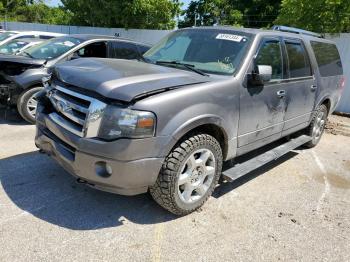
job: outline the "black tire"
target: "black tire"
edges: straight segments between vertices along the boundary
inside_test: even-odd
[[[19,113],[23,119],[29,123],[34,124],[35,124],[35,116],[34,116],[29,112],[28,108],[28,104],[31,99],[33,95],[37,93],[43,89],[43,87],[32,87],[34,88],[26,89],[26,90],[22,92],[17,101],[17,108]]]
[[[202,206],[212,194],[217,184],[221,174],[223,158],[222,155],[222,150],[218,141],[212,136],[205,134],[198,134],[184,139],[181,143],[172,150],[163,163],[161,170],[155,185],[150,188],[150,192],[154,200],[165,209],[176,215],[186,215],[196,210]],[[180,197],[180,191],[178,181],[182,168],[184,168],[190,156],[192,156],[202,150],[212,155],[212,164],[215,163],[213,174],[209,185],[206,186],[206,193],[202,195],[199,199],[192,203],[185,203]],[[195,192],[196,188],[192,191]],[[205,178],[204,181],[208,178]]]
[[[328,112],[326,105],[322,104],[317,109],[314,113],[310,124],[305,131],[305,134],[312,137],[312,140],[304,145],[307,148],[312,148],[316,146],[319,142],[324,132],[325,127],[327,122]],[[322,126],[320,126],[320,132],[317,136],[314,130],[317,128],[318,124],[318,119],[319,119],[322,114]]]

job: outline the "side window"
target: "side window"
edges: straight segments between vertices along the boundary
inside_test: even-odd
[[[14,39],[22,39],[35,38],[35,36],[33,35],[24,35],[22,36],[17,37]]]
[[[97,43],[92,43],[82,48],[75,52],[76,55],[80,57],[91,57],[102,58],[106,58],[107,54],[107,50],[106,43],[104,42],[95,42]]]
[[[39,38],[45,40],[51,39],[55,37],[53,36],[43,35],[39,35]]]
[[[137,46],[139,47],[139,51],[142,55],[143,54],[149,50],[150,48],[150,47],[142,45]]]
[[[123,59],[131,60],[136,59],[140,59],[140,56],[138,48],[136,44],[125,42],[112,42],[111,45],[111,56],[112,58]]]
[[[310,62],[307,54],[302,43],[298,42],[290,42],[286,41],[286,48],[288,57],[289,71],[289,77],[292,78],[311,76],[312,74]]]
[[[262,46],[260,48],[255,61],[256,65],[268,65],[272,67],[272,80],[278,80],[283,78],[283,68],[282,51],[280,41],[276,40],[268,40],[263,42]]]
[[[319,68],[321,76],[325,77],[330,76],[332,76],[343,75],[343,71],[342,64],[338,50],[335,44],[312,41],[311,44],[314,51]]]

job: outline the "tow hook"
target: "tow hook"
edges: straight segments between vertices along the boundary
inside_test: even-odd
[[[77,178],[76,181],[78,184],[87,184],[87,181],[80,178]]]
[[[83,179],[79,178],[77,178],[76,181],[76,183],[81,184],[87,185],[92,187],[96,186],[94,184],[90,183],[87,181]]]

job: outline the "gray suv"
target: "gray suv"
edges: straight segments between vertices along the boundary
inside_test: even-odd
[[[101,190],[127,195],[134,195],[149,191],[157,203],[174,214],[185,215],[199,208],[211,195],[221,176],[230,182],[260,165],[274,159],[292,149],[304,144],[308,147],[314,147],[320,140],[328,115],[333,112],[340,98],[344,82],[342,66],[338,51],[334,43],[311,33],[294,29],[288,31],[241,29],[226,27],[206,27],[179,30],[171,33],[144,54],[144,62],[106,59],[78,59],[57,66],[46,84],[47,88],[38,95],[36,146],[55,159],[80,182]],[[247,162],[222,172],[223,161],[229,160],[287,136],[291,139],[285,144]]]

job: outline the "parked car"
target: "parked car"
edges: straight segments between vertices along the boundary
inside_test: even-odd
[[[2,33],[0,33],[0,46],[6,43],[15,39],[32,38],[40,39],[45,40],[51,39],[51,38],[63,36],[63,34],[57,33],[48,32],[36,31],[6,31]]]
[[[43,40],[35,38],[25,38],[23,39],[15,39],[8,42],[0,46],[0,55],[3,54],[10,55],[17,54],[26,49],[35,45],[37,45],[46,40]]]
[[[129,40],[107,36],[87,35],[70,35],[49,40],[25,50],[16,56],[0,56],[0,75],[3,79],[0,79],[0,103],[11,105],[17,105],[18,111],[23,118],[30,123],[35,123],[35,114],[37,103],[35,96],[37,92],[43,89],[42,78],[48,76],[50,68],[59,63],[80,58],[93,57],[131,59],[142,60],[142,54],[151,47],[146,44],[140,43]]]
[[[35,143],[41,150],[54,158],[80,182],[101,190],[127,195],[134,195],[149,191],[157,203],[174,214],[183,215],[190,213],[202,206],[213,192],[221,175],[226,181],[231,181],[303,144],[307,147],[315,147],[321,139],[328,115],[333,112],[340,98],[344,82],[342,64],[336,45],[312,33],[300,32],[296,29],[287,29],[297,33],[288,33],[280,31],[232,28],[226,27],[205,27],[179,30],[171,33],[143,55],[146,62],[98,59],[79,59],[58,65],[53,72],[51,79],[46,82],[47,88],[38,95],[37,128]],[[223,161],[235,158],[286,136],[293,137],[289,142],[222,172]]]

